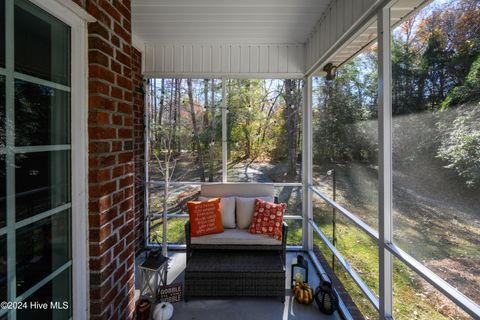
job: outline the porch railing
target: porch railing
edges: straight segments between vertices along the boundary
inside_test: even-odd
[[[474,318],[480,314],[480,308],[470,299],[461,293],[451,285],[426,267],[420,262],[405,252],[393,243],[388,243],[386,249],[398,259],[453,302]],[[327,236],[313,219],[309,219],[308,222],[314,232],[328,248],[374,308],[378,311],[380,306],[379,299],[368,285],[364,282],[356,271],[351,266],[345,258],[328,238]],[[343,207],[331,199],[314,186],[309,184],[309,190],[310,190],[352,223],[360,230],[369,236],[378,245],[380,241],[378,232],[373,229],[364,222],[356,215]],[[314,252],[308,252],[314,261],[316,258]]]

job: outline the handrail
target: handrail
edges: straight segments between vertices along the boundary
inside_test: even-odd
[[[378,312],[379,309],[379,300],[369,287],[361,278],[358,274],[350,265],[343,256],[333,245],[327,237],[321,230],[313,220],[314,219],[309,219],[309,223],[317,234],[329,249],[336,257],[339,262],[351,277],[360,289],[365,295],[369,301]]]
[[[309,189],[341,213],[354,224],[368,235],[374,240],[378,243],[379,236],[378,231],[375,230],[368,225],[355,215],[328,197],[315,187],[313,185],[309,185]]]
[[[225,182],[227,183],[221,182],[210,182],[190,181],[172,181],[168,184],[171,186],[175,186],[176,185],[180,186],[185,185],[193,185],[197,186],[213,184],[230,184],[234,185],[235,184],[254,183],[258,183],[273,184],[274,186],[281,187],[303,187],[302,183],[292,182],[237,182]],[[164,181],[156,180],[149,180],[151,181],[146,181],[145,184],[150,184],[160,186],[166,185]]]

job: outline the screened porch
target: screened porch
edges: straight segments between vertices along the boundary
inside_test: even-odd
[[[438,0],[360,1],[344,0],[326,1],[247,1],[239,4],[234,1],[159,1],[140,0],[132,2],[133,40],[143,47],[143,74],[145,78],[145,239],[147,248],[161,248],[170,258],[168,284],[184,281],[186,239],[184,226],[189,219],[187,202],[197,200],[202,184],[273,183],[278,202],[287,204],[283,220],[288,224],[286,302],[251,299],[194,299],[174,305],[179,319],[198,317],[217,319],[219,314],[240,320],[258,314],[267,319],[307,319],[322,316],[315,304],[306,306],[296,303],[292,296],[290,267],[300,253],[309,261],[310,285],[317,287],[320,275],[331,280],[340,299],[339,310],[331,317],[350,319],[467,319],[480,317],[480,269],[480,240],[478,152],[478,127],[474,123],[480,119],[478,94],[472,89],[478,82],[479,28],[467,27],[480,11],[479,2]],[[463,41],[440,38],[449,32]],[[144,258],[140,255],[135,264],[141,264]]]

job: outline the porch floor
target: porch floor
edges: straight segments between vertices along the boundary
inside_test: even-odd
[[[299,304],[291,295],[290,284],[290,272],[292,260],[300,252],[289,252],[287,253],[286,298],[284,305],[278,299],[272,298],[216,298],[191,298],[188,303],[184,302],[174,303],[174,314],[171,320],[191,320],[195,319],[202,320],[226,319],[230,320],[263,319],[261,320],[314,319],[341,319],[339,315],[328,316],[320,313],[315,303],[307,306]],[[168,284],[182,282],[183,284],[184,276],[184,271],[186,264],[185,253],[181,251],[171,251],[169,254],[170,260],[168,274]],[[318,276],[312,263],[309,260],[309,283],[316,287],[319,282]],[[135,273],[136,297],[139,293],[139,273],[137,267]],[[136,259],[136,267],[145,259],[143,254]],[[302,255],[307,258],[306,254]]]

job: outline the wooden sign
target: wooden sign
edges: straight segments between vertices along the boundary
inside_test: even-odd
[[[168,285],[162,286],[160,286],[160,301],[173,303],[182,301],[182,283],[179,283],[175,284]]]

